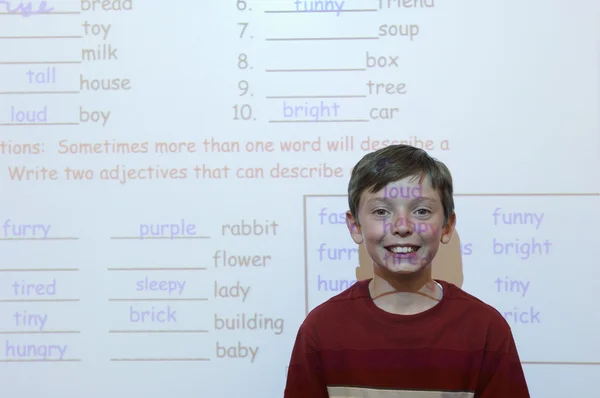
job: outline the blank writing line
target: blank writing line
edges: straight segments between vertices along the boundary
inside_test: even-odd
[[[50,272],[48,271],[55,272],[62,272],[75,271],[79,271],[79,269],[77,268],[54,268],[56,269],[50,268],[30,268],[28,269],[25,268],[21,269],[0,269],[0,272]]]
[[[109,239],[116,240],[175,240],[180,239],[178,240],[185,239],[210,239],[210,237],[206,236],[194,236],[172,237],[143,237],[143,238],[138,236],[136,237],[130,237],[124,236],[126,237],[112,237]]]
[[[163,267],[161,268],[107,268],[108,271],[204,271],[208,268],[196,267]]]
[[[368,69],[364,68],[362,69],[358,68],[354,69],[349,68],[347,69],[266,69],[265,72],[348,72],[361,71],[365,71]]]
[[[314,38],[267,38],[266,41],[337,41],[348,40],[352,41],[357,40],[379,40],[379,37],[316,37]]]
[[[165,301],[177,301],[181,302],[190,301],[206,301],[209,299],[205,298],[113,298],[115,299],[110,299],[107,301],[121,302],[144,301],[150,302],[152,301],[156,302],[157,300],[158,302]]]
[[[475,197],[494,197],[498,196],[505,197],[532,197],[536,196],[541,197],[579,197],[600,196],[600,193],[477,193],[473,194],[455,193],[454,196]],[[304,197],[347,197],[347,194],[310,194],[306,195],[305,193]]]
[[[0,331],[0,335],[7,335],[16,334],[27,335],[32,334],[30,335],[37,334],[78,334],[81,332],[79,331]]]
[[[36,16],[45,15],[78,15],[82,13],[80,11],[66,12],[58,12],[50,11],[52,12],[47,12],[37,13],[33,14]],[[1,14],[0,12],[0,16],[5,15],[11,15],[22,16],[22,14],[17,12],[2,12]]]
[[[55,123],[1,123],[0,126],[60,126],[75,125],[79,125],[79,123],[77,122],[59,122]]]
[[[81,300],[77,299],[7,299],[5,300],[0,300],[0,302],[5,303],[16,303],[35,302],[78,302]]]
[[[593,366],[600,366],[600,362],[554,362],[532,361],[523,361],[520,363],[524,364],[535,365],[574,365]]]
[[[365,120],[359,119],[352,120],[352,119],[341,119],[337,120],[270,120],[269,123],[353,123],[366,122],[370,122],[370,120],[366,119]]]
[[[299,96],[293,96],[289,95],[291,96],[267,96],[266,99],[293,99],[314,98],[365,98],[368,96],[364,95],[314,95],[310,96],[310,95],[303,96],[297,95]]]
[[[6,363],[21,362],[19,363],[28,362],[47,362],[51,363],[62,362],[80,362],[83,360],[79,359],[9,359],[7,360],[0,360],[0,363]]]
[[[83,36],[0,36],[0,39],[79,39],[83,38]]]
[[[47,241],[66,240],[77,240],[80,238],[72,237],[53,237],[51,238],[0,238],[0,240],[5,241]]]
[[[0,61],[0,65],[24,65],[45,64],[80,64],[83,62],[81,61],[3,61],[5,62]]]
[[[110,330],[109,333],[120,334],[128,334],[135,333],[133,334],[146,333],[208,333],[208,330]]]
[[[553,196],[600,196],[600,193],[480,193],[478,194],[455,194],[455,196],[472,197],[520,197],[518,196],[527,197],[531,197],[538,196],[542,197]]]
[[[283,13],[305,14],[322,13],[327,13],[350,12],[377,12],[377,9],[348,9],[346,10],[321,10],[311,11],[305,10],[307,11],[291,10],[281,10],[263,11],[266,13],[280,14]]]
[[[142,362],[146,361],[151,362],[161,362],[184,361],[210,361],[210,358],[111,358],[110,361],[119,362]]]
[[[78,94],[81,92],[79,91],[17,91],[13,92],[0,92],[0,95],[29,95],[48,94]]]

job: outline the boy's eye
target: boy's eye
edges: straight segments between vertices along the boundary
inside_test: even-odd
[[[420,214],[418,215],[426,215],[430,213],[431,213],[431,211],[427,209],[419,209],[416,211]]]
[[[385,216],[387,214],[387,210],[382,209],[378,209],[374,211],[374,215],[375,214],[379,216]]]

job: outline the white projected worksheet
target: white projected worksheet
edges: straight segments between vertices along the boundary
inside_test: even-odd
[[[598,261],[596,231],[600,222],[600,27],[598,1],[531,0],[526,2],[413,0],[170,0],[0,0],[0,396],[28,398],[282,397],[289,359],[298,328],[309,311],[357,282],[360,250],[351,240],[345,222],[350,171],[365,154],[395,143],[420,147],[450,167],[454,181],[457,222],[456,246],[436,259],[436,272],[445,273],[461,288],[496,308],[511,325],[533,398],[591,397],[598,393],[593,381],[600,377]]]

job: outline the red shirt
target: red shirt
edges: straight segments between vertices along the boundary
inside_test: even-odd
[[[443,296],[440,302],[431,309],[415,315],[398,315],[389,313],[377,307],[371,298],[368,287],[369,280],[362,280],[323,303],[310,312],[299,329],[290,362],[284,398],[340,398],[344,397],[401,398],[530,398],[527,385],[509,324],[497,310],[452,284],[438,279],[443,288]]]

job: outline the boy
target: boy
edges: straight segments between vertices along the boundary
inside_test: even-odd
[[[392,145],[366,155],[353,169],[348,188],[350,209],[347,213],[347,225],[354,243],[365,247],[373,263],[373,278],[360,281],[318,306],[310,312],[299,329],[290,362],[284,398],[342,398],[346,397],[393,398],[530,398],[526,382],[510,327],[498,311],[449,282],[432,279],[431,264],[441,243],[447,245],[453,233],[456,221],[454,210],[452,176],[444,164],[432,158],[423,150],[404,145]]]

